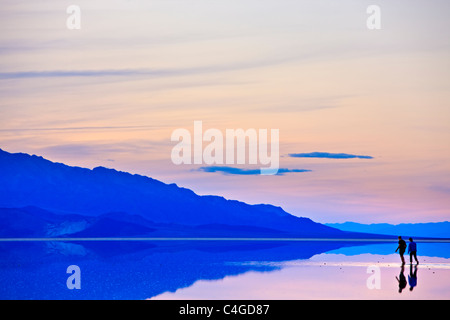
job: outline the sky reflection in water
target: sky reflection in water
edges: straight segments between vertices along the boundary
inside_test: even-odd
[[[401,273],[399,255],[391,253],[397,248],[395,243],[365,245],[339,242],[284,242],[280,243],[204,242],[187,243],[183,242],[114,242],[78,243],[60,242],[0,243],[0,298],[5,299],[224,299],[448,299],[450,295],[450,243],[418,243],[418,256],[420,263],[417,269],[417,284],[410,292],[410,284],[414,285],[414,266],[406,265]],[[69,290],[65,284],[69,276],[66,272],[68,265],[79,265],[81,272],[81,289]],[[366,282],[372,275],[368,269],[374,267],[379,268],[381,289],[368,289]],[[403,289],[400,294],[398,278]]]

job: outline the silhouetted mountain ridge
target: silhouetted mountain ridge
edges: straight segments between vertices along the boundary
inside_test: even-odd
[[[190,227],[205,225],[250,226],[270,234],[269,229],[305,237],[348,237],[352,234],[314,222],[308,218],[297,217],[285,212],[282,208],[265,204],[251,205],[235,200],[228,200],[219,196],[199,196],[191,190],[179,187],[175,184],[169,184],[144,176],[101,167],[90,169],[70,166],[60,163],[55,163],[38,156],[19,153],[13,154],[0,150],[0,207],[9,208],[22,208],[31,206],[43,209],[41,218],[46,217],[54,222],[40,221],[35,214],[31,219],[41,228],[43,223],[55,225],[54,219],[63,214],[65,220],[56,224],[61,227],[64,222],[71,221],[72,225],[65,226],[68,232],[63,234],[91,235],[103,228],[115,229],[115,234],[122,234],[127,224],[130,235],[151,234],[157,230],[179,230],[178,234]],[[101,217],[104,213],[122,212],[122,218]],[[30,209],[21,214],[30,215]],[[154,223],[161,224],[155,230]],[[247,231],[253,235],[258,232],[250,232],[251,228]],[[112,233],[104,230],[103,235]],[[233,228],[239,234],[246,234]],[[122,227],[116,221],[122,221]],[[88,217],[98,218],[93,220]]]
[[[415,223],[404,223],[395,225],[386,223],[362,224],[353,222],[337,223],[330,223],[326,225],[345,231],[356,232],[367,232],[379,234],[394,235],[400,235],[406,238],[410,237],[424,237],[445,238],[450,239],[450,222],[446,221],[441,222]]]

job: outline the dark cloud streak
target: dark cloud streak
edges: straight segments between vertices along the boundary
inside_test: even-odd
[[[17,79],[40,78],[56,78],[79,77],[100,77],[135,76],[160,76],[169,75],[174,72],[172,72],[169,70],[160,70],[138,69],[108,69],[104,70],[67,70],[33,71],[5,72],[0,73],[0,79]]]
[[[56,127],[34,128],[20,128],[0,129],[0,132],[11,132],[32,131],[63,131],[94,130],[122,130],[126,129],[133,130],[143,130],[164,127],[160,125],[156,126],[148,125],[134,125],[129,126],[91,126],[69,127]]]
[[[290,156],[288,157],[299,158],[317,158],[338,159],[356,159],[354,158],[361,159],[373,159],[373,157],[372,156],[362,155],[358,155],[343,153],[339,153],[317,152],[311,152],[309,153],[293,153],[287,154]]]
[[[221,173],[227,175],[260,175],[262,170],[258,169],[243,169],[234,167],[222,166],[210,166],[208,167],[201,167],[197,170],[199,171],[216,173],[215,172]],[[275,174],[280,176],[285,174],[286,173],[294,173],[309,172],[312,170],[304,169],[295,169],[279,168],[277,174]]]
[[[88,70],[46,70],[38,71],[34,70],[7,72],[0,72],[0,79],[22,79],[45,78],[59,78],[82,77],[140,77],[138,76],[151,77],[184,76],[199,74],[213,74],[219,72],[225,72],[251,69],[276,65],[283,64],[297,59],[297,56],[289,56],[285,57],[280,57],[264,59],[257,61],[244,61],[219,65],[201,66],[181,68],[157,69],[140,68],[134,69],[110,69]]]

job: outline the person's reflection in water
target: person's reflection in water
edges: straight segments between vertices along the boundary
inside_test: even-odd
[[[414,266],[414,272],[413,271],[413,267],[411,264],[410,266],[410,273],[408,276],[408,280],[410,288],[409,290],[412,291],[417,284],[417,265]]]
[[[397,280],[399,285],[399,291],[397,292],[401,293],[404,288],[406,287],[407,283],[406,279],[404,275],[404,267],[402,264],[401,271],[399,277],[396,277]]]

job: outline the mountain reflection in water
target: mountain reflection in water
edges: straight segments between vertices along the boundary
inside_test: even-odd
[[[0,299],[142,299],[155,297],[189,287],[200,280],[216,280],[241,275],[253,270],[256,274],[288,268],[289,262],[302,263],[313,263],[316,257],[337,255],[351,258],[360,254],[358,250],[368,252],[366,248],[389,247],[393,244],[371,244],[330,241],[258,241],[254,242],[246,241],[125,241],[49,242],[0,242]],[[81,289],[69,290],[66,285],[67,278],[71,275],[65,272],[70,265],[77,265],[80,269]],[[448,244],[438,244],[446,248],[438,251],[449,253]],[[275,292],[266,299],[274,299]],[[296,296],[286,297],[279,293],[287,300]],[[252,287],[248,287],[248,292],[252,291]],[[245,298],[245,291],[240,293]]]

